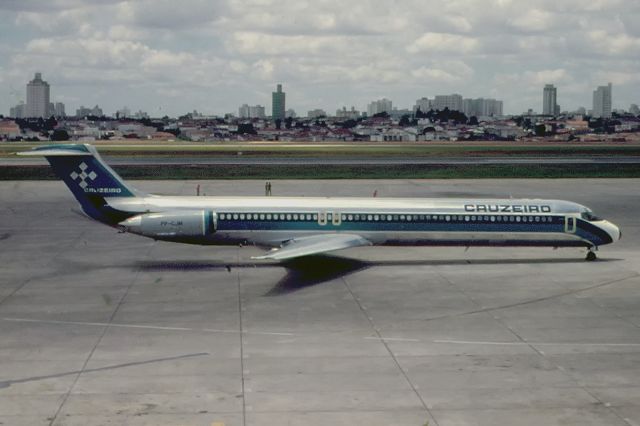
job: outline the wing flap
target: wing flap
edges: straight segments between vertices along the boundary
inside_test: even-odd
[[[322,253],[348,248],[371,245],[370,241],[358,235],[352,234],[323,234],[292,239],[286,242],[279,248],[274,249],[264,255],[253,257],[253,259],[267,259],[282,260]]]

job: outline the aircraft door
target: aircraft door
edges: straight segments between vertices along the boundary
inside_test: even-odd
[[[332,224],[335,226],[337,226],[341,225],[341,214],[338,212],[334,212],[333,215],[332,220]]]
[[[319,212],[318,215],[318,224],[321,226],[325,226],[327,223],[327,213],[325,212]]]
[[[576,218],[571,216],[565,216],[565,232],[568,233],[575,233],[576,231]]]
[[[213,234],[217,231],[218,221],[217,213],[216,212],[208,211],[205,215],[205,234]]]

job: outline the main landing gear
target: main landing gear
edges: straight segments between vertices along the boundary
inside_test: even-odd
[[[595,261],[597,258],[597,254],[596,256],[595,250],[597,250],[598,249],[594,247],[590,247],[588,250],[585,261]]]

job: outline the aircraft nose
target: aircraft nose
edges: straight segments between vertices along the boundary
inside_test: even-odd
[[[602,228],[608,233],[611,238],[613,243],[614,242],[620,240],[622,235],[620,228],[614,224],[608,221],[602,221],[604,222]]]

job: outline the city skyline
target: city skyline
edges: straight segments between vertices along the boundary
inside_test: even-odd
[[[432,99],[425,97],[417,99],[411,109],[394,107],[391,100],[384,98],[372,101],[366,106],[366,115],[371,116],[383,112],[398,116],[402,114],[415,114],[418,109],[424,112],[431,110],[450,110],[463,112],[468,117],[504,116],[503,101],[490,98],[464,98],[459,94],[455,93],[448,95],[437,95]],[[45,118],[51,116],[62,117],[66,116],[64,102],[50,102],[50,85],[42,79],[42,72],[36,72],[33,79],[26,84],[26,103],[21,102],[10,108],[9,117],[18,118]],[[562,111],[557,101],[557,88],[552,84],[546,84],[543,88],[542,116],[557,116],[563,113],[582,115],[590,115],[596,118],[610,118],[614,111],[613,107],[612,85],[610,81],[607,86],[598,86],[593,92],[593,108],[588,111],[582,105],[575,111]],[[276,120],[298,117],[298,113],[292,108],[286,109],[285,99],[286,94],[282,89],[282,83],[277,83],[275,92],[272,92],[272,114],[268,115],[264,106],[243,104],[238,108],[238,115],[232,112],[224,114],[243,118],[270,118]],[[122,118],[149,118],[149,114],[141,110],[132,114],[129,107],[125,106],[115,112],[114,116]],[[94,108],[88,108],[81,105],[76,111],[75,117],[96,116],[104,116],[102,109],[96,104]],[[354,118],[361,117],[352,106],[348,115],[345,107],[337,108],[335,116]],[[308,111],[307,117],[315,118],[323,116],[333,116],[321,108],[316,108]],[[631,104],[628,111],[632,112],[638,109],[637,104]],[[534,114],[533,108],[522,114]],[[203,116],[194,109],[193,114]],[[617,111],[627,111],[625,108]]]
[[[401,4],[367,0],[353,4],[301,1],[284,11],[270,0],[240,2],[185,0],[178,11],[169,1],[61,0],[49,3],[9,0],[0,4],[0,111],[5,114],[23,98],[24,77],[41,71],[52,86],[51,97],[66,104],[70,112],[82,105],[99,105],[106,111],[114,111],[124,105],[157,116],[175,116],[195,109],[206,114],[224,115],[245,103],[269,106],[273,85],[281,81],[287,89],[287,104],[299,112],[320,109],[333,112],[337,107],[354,105],[362,111],[374,99],[388,98],[401,108],[410,108],[419,97],[462,92],[466,97],[503,99],[505,114],[516,114],[540,107],[540,87],[550,82],[561,89],[563,111],[592,106],[592,89],[610,81],[616,88],[613,110],[640,103],[640,72],[636,58],[640,53],[640,34],[635,23],[640,15],[640,3],[608,0],[587,4],[572,0],[561,2],[541,1],[529,5],[507,0],[494,1],[491,5],[470,1],[406,1]]]

